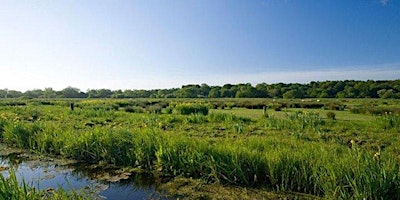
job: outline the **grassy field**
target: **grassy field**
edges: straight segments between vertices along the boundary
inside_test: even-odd
[[[120,100],[38,100],[24,100],[0,101],[0,137],[4,143],[39,153],[56,155],[93,163],[106,163],[126,167],[136,167],[148,170],[163,176],[199,179],[208,184],[219,183],[223,185],[245,188],[255,188],[278,192],[295,192],[330,199],[400,199],[400,118],[399,114],[400,102],[392,100],[351,99],[339,100],[335,99],[305,100],[241,99],[237,100],[205,99],[164,100],[156,99]],[[70,109],[70,102],[74,102],[74,110]],[[266,113],[262,112],[265,105]]]

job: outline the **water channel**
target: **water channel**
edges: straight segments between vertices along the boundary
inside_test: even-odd
[[[62,188],[65,190],[85,191],[92,194],[95,198],[102,199],[168,199],[163,191],[158,190],[157,186],[161,181],[150,174],[129,172],[120,172],[114,169],[101,169],[101,166],[86,165],[67,160],[58,159],[32,155],[16,150],[11,150],[0,143],[0,163],[1,173],[8,178],[11,168],[15,171],[19,183],[23,180],[30,186],[43,190]]]

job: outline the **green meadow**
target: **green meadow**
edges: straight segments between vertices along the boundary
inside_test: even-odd
[[[16,100],[0,100],[0,136],[2,143],[37,153],[74,159],[86,163],[115,165],[121,167],[140,168],[171,180],[181,178],[198,180],[207,185],[218,184],[228,187],[255,189],[280,194],[297,194],[306,195],[312,198],[337,199],[400,199],[400,101],[387,99],[308,99],[304,100],[262,99],[108,99],[86,99],[76,100],[66,99],[50,100],[46,99]],[[9,190],[4,187],[13,187],[0,178],[0,193]],[[172,192],[174,188],[170,188],[172,195],[189,198],[191,196]]]

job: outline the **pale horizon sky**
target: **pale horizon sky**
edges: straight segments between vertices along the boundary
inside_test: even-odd
[[[201,84],[216,85],[244,83],[307,83],[311,81],[340,80],[389,80],[400,79],[400,1],[394,0],[295,0],[201,0],[176,0],[172,1],[140,0],[125,1],[97,0],[80,1],[76,0],[43,1],[22,0],[18,1],[2,0],[0,7],[0,90],[5,88],[22,91],[51,87],[57,91],[69,86],[76,87],[84,91],[88,89],[152,89],[177,88],[187,84]]]

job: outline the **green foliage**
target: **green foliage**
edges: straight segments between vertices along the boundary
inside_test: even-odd
[[[400,131],[400,115],[395,115],[391,113],[387,113],[381,116],[377,116],[376,118],[381,127],[386,130],[387,129],[394,129]]]
[[[124,110],[124,111],[132,113],[144,113],[145,111],[146,110],[141,107],[133,106],[128,106],[123,108]]]
[[[335,120],[336,118],[336,114],[334,112],[330,111],[326,113],[327,118],[330,119]]]
[[[234,85],[230,84],[226,84],[222,86],[210,86],[206,84],[197,85],[197,84],[184,85],[180,88],[144,90],[117,90],[113,91],[109,89],[94,89],[90,90],[85,93],[74,87],[68,87],[60,91],[55,91],[51,88],[29,90],[23,93],[18,91],[4,89],[0,89],[0,98],[19,98],[23,99],[44,98],[139,98],[203,98],[207,97],[214,98],[280,98],[288,99],[309,98],[371,98],[396,99],[400,99],[400,80],[378,81],[361,81],[347,80],[345,81],[335,81],[311,82],[307,84],[300,84],[296,83],[284,84],[283,83],[271,84],[261,83],[256,85],[255,87],[248,83]]]
[[[196,114],[200,114],[207,115],[209,111],[209,106],[204,104],[194,103],[183,103],[175,106],[175,111],[176,109],[177,113],[185,115]]]
[[[283,107],[283,105],[281,104],[273,104],[273,106],[272,106],[275,112],[276,111],[281,111]]]
[[[399,116],[394,114],[371,117],[364,121],[358,119],[360,115],[354,115],[347,111],[302,110],[295,108],[300,101],[261,102],[265,105],[285,105],[285,109],[280,112],[268,111],[268,116],[261,117],[262,110],[239,109],[225,110],[213,110],[208,114],[209,109],[206,101],[188,103],[176,100],[168,104],[162,115],[155,112],[129,113],[121,109],[95,109],[116,105],[121,108],[136,106],[147,109],[152,106],[163,107],[160,103],[148,100],[140,101],[91,100],[87,102],[79,102],[82,108],[71,112],[67,105],[59,102],[52,105],[34,105],[0,107],[0,130],[3,142],[40,153],[49,153],[71,158],[86,162],[103,162],[119,166],[134,166],[167,176],[182,176],[203,179],[209,183],[218,182],[245,187],[262,187],[276,191],[305,193],[328,199],[395,199],[400,197],[400,188],[398,155],[400,143],[397,138],[400,124]],[[260,100],[247,100],[239,102],[224,102],[224,104],[262,105]],[[332,113],[337,114],[336,121],[322,119],[318,112]],[[252,112],[256,113],[253,118],[240,117],[228,111]],[[379,106],[396,107],[397,102],[387,100],[385,104],[377,102]],[[349,121],[341,118],[344,114],[357,116]],[[342,104],[363,105],[358,101],[341,102]],[[39,115],[35,121],[29,119],[36,111]],[[200,109],[206,109],[208,115],[204,114]],[[314,102],[302,102],[310,106]],[[3,186],[0,179],[0,194]],[[85,125],[89,122],[93,123],[91,127]],[[173,109],[179,114],[172,113]],[[184,116],[182,112],[190,114]]]
[[[3,136],[4,128],[7,124],[7,121],[5,119],[1,118],[0,119],[0,138],[4,137]]]
[[[75,192],[66,192],[61,188],[57,190],[52,190],[44,191],[37,190],[32,187],[28,186],[23,180],[21,184],[18,182],[14,171],[11,170],[7,178],[2,174],[0,174],[0,199],[11,200],[34,200],[53,199],[62,200],[73,199],[78,200],[91,199],[88,195],[79,194]]]
[[[39,125],[35,123],[33,124],[28,124],[20,122],[16,122],[18,123],[8,123],[4,128],[3,139],[8,143],[17,147],[24,148],[34,148],[38,145],[36,145],[35,136],[40,130],[40,129]]]
[[[318,113],[310,112],[300,112],[302,111],[298,112],[287,114],[285,118],[279,118],[270,116],[270,117],[261,119],[260,122],[263,126],[269,129],[281,130],[302,131],[309,129],[319,132],[321,127],[326,123],[322,120],[322,119]]]
[[[400,114],[400,108],[398,107],[379,106],[367,105],[359,105],[351,108],[348,110],[352,113],[361,114],[380,115],[395,114]]]

